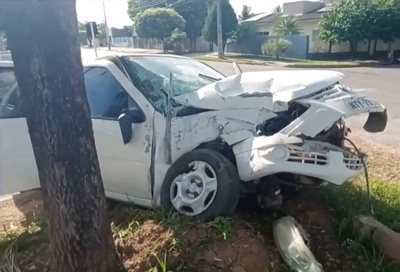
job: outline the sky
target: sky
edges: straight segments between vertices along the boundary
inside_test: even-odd
[[[132,23],[127,14],[127,0],[104,0],[104,3],[106,11],[107,20],[109,27],[121,27],[125,25],[131,25]],[[89,21],[93,21],[100,22],[104,21],[103,5],[102,0],[76,0],[76,7],[78,16],[78,20],[82,22]],[[277,5],[282,4],[283,0],[230,0],[231,4],[235,10],[236,14],[240,14],[242,9],[243,5],[247,5],[252,7],[252,12],[256,13],[269,11]]]

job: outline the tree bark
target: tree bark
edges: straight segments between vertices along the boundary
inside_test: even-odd
[[[110,226],[106,213],[106,200],[95,146],[91,119],[86,95],[78,34],[78,24],[74,0],[56,1],[38,1],[34,0],[16,1],[0,0],[2,25],[6,32],[15,67],[15,73],[20,89],[21,97],[36,161],[43,196],[51,250],[51,271],[64,272],[99,272],[122,271],[122,265],[115,248]]]

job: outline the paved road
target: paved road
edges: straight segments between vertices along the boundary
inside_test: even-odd
[[[383,104],[388,108],[389,120],[387,128],[383,133],[373,134],[365,132],[362,128],[368,116],[354,117],[348,120],[348,124],[352,127],[353,131],[364,136],[393,148],[400,149],[400,141],[398,138],[400,134],[400,93],[398,89],[400,88],[400,66],[393,66],[389,68],[349,68],[333,69],[341,72],[345,75],[344,84],[377,100]],[[214,62],[206,62],[210,65],[221,72],[226,75],[230,75],[235,73],[232,64],[228,63]],[[268,69],[278,69],[266,66],[248,65],[241,65],[242,71],[260,71]],[[94,58],[94,51],[91,49],[82,49],[82,54],[83,58]],[[104,50],[98,50],[98,57],[112,54],[122,54],[119,52]],[[139,49],[135,51],[139,53],[149,52],[149,50]]]

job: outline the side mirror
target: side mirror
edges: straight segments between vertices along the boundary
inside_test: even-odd
[[[135,108],[134,108],[127,110],[123,110],[118,118],[118,119],[124,144],[128,143],[132,140],[133,134],[132,124],[138,123],[142,123],[146,121],[146,117],[143,112],[139,109]]]
[[[132,115],[126,112],[124,112],[118,117],[118,121],[119,123],[122,136],[124,144],[128,144],[132,139],[133,133],[132,125],[133,121]]]
[[[130,115],[131,117],[132,123],[142,123],[146,121],[146,118],[142,110],[141,110],[137,108],[130,108],[132,109],[125,110],[121,113],[126,113]]]

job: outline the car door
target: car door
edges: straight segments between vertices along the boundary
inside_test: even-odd
[[[0,67],[0,195],[10,194],[33,189],[40,187],[37,169],[27,125],[20,104],[19,90],[16,81],[12,67]]]
[[[149,178],[151,159],[152,114],[150,107],[141,106],[137,101],[143,101],[143,99],[129,80],[115,65],[109,65],[106,67],[87,67],[84,74],[88,100],[91,113],[97,151],[105,189],[110,197],[122,200],[130,200],[139,204],[141,202],[151,200],[151,194]],[[146,119],[144,122],[132,124],[133,132],[132,140],[128,143],[124,145],[118,119],[122,109],[127,108],[139,110],[144,114]]]

